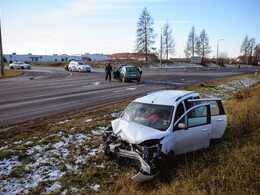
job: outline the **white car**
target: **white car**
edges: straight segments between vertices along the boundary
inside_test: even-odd
[[[71,71],[86,72],[91,72],[91,68],[92,70],[91,66],[88,65],[81,61],[71,61],[68,66],[68,70]]]
[[[27,64],[23,62],[14,62],[10,64],[9,67],[11,69],[31,69],[31,65]]]
[[[153,92],[136,99],[129,105],[117,119],[111,122],[112,125],[103,132],[103,139],[105,143],[105,154],[110,156],[125,157],[134,160],[138,166],[140,170],[132,179],[138,182],[142,182],[151,179],[158,174],[162,167],[164,167],[164,162],[173,163],[172,158],[176,155],[183,154],[209,147],[211,139],[216,139],[221,138],[225,131],[227,124],[227,119],[220,99],[202,99],[198,93],[190,91],[162,90],[164,91]]]

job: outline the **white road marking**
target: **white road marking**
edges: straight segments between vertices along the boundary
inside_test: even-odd
[[[113,92],[117,93],[115,92],[127,91],[131,90],[135,90],[137,88],[127,88],[125,89],[113,91]]]
[[[66,77],[66,79],[72,76],[72,73],[70,72],[69,71],[70,75]]]

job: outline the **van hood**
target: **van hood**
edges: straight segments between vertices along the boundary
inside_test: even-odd
[[[139,124],[129,121],[126,120],[122,118],[121,118],[114,120],[111,122],[113,130],[114,133],[119,135],[123,140],[127,141],[132,144],[139,144],[143,142],[144,141],[154,139],[160,139],[170,134],[170,132],[168,131],[162,131]]]
[[[88,65],[78,65],[84,68],[90,68],[90,66]]]

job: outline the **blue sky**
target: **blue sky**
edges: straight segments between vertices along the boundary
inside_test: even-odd
[[[184,50],[190,30],[194,25],[197,35],[204,29],[208,35],[210,45],[212,50],[210,57],[216,56],[217,40],[225,39],[219,42],[219,52],[223,52],[227,53],[228,57],[237,57],[240,53],[240,47],[245,36],[254,37],[257,43],[260,43],[260,0],[0,0],[1,11],[0,9],[3,45],[3,50],[6,55],[15,52],[18,54],[71,54],[100,53],[109,54],[121,52],[134,52],[135,46],[137,21],[142,11],[146,6],[154,22],[154,29],[157,34],[156,42],[154,46],[159,48],[160,29],[168,21],[173,32],[172,35],[176,44],[176,52],[174,57],[184,57]]]

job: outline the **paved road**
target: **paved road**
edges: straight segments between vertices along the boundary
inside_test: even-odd
[[[45,68],[34,67],[30,70],[24,70],[24,75],[12,78],[0,79],[0,128],[12,124],[41,117],[70,111],[84,108],[88,108],[113,103],[119,100],[125,99],[138,96],[147,92],[184,85],[188,85],[205,81],[211,80],[216,78],[246,73],[256,71],[253,69],[220,69],[200,69],[199,71],[195,69],[188,69],[185,71],[182,69],[172,69],[154,70],[150,69],[144,70],[140,84],[133,82],[125,83],[115,80],[109,82],[104,79],[105,74],[103,69],[95,69],[90,73],[79,73],[75,72],[71,73],[61,68]]]

